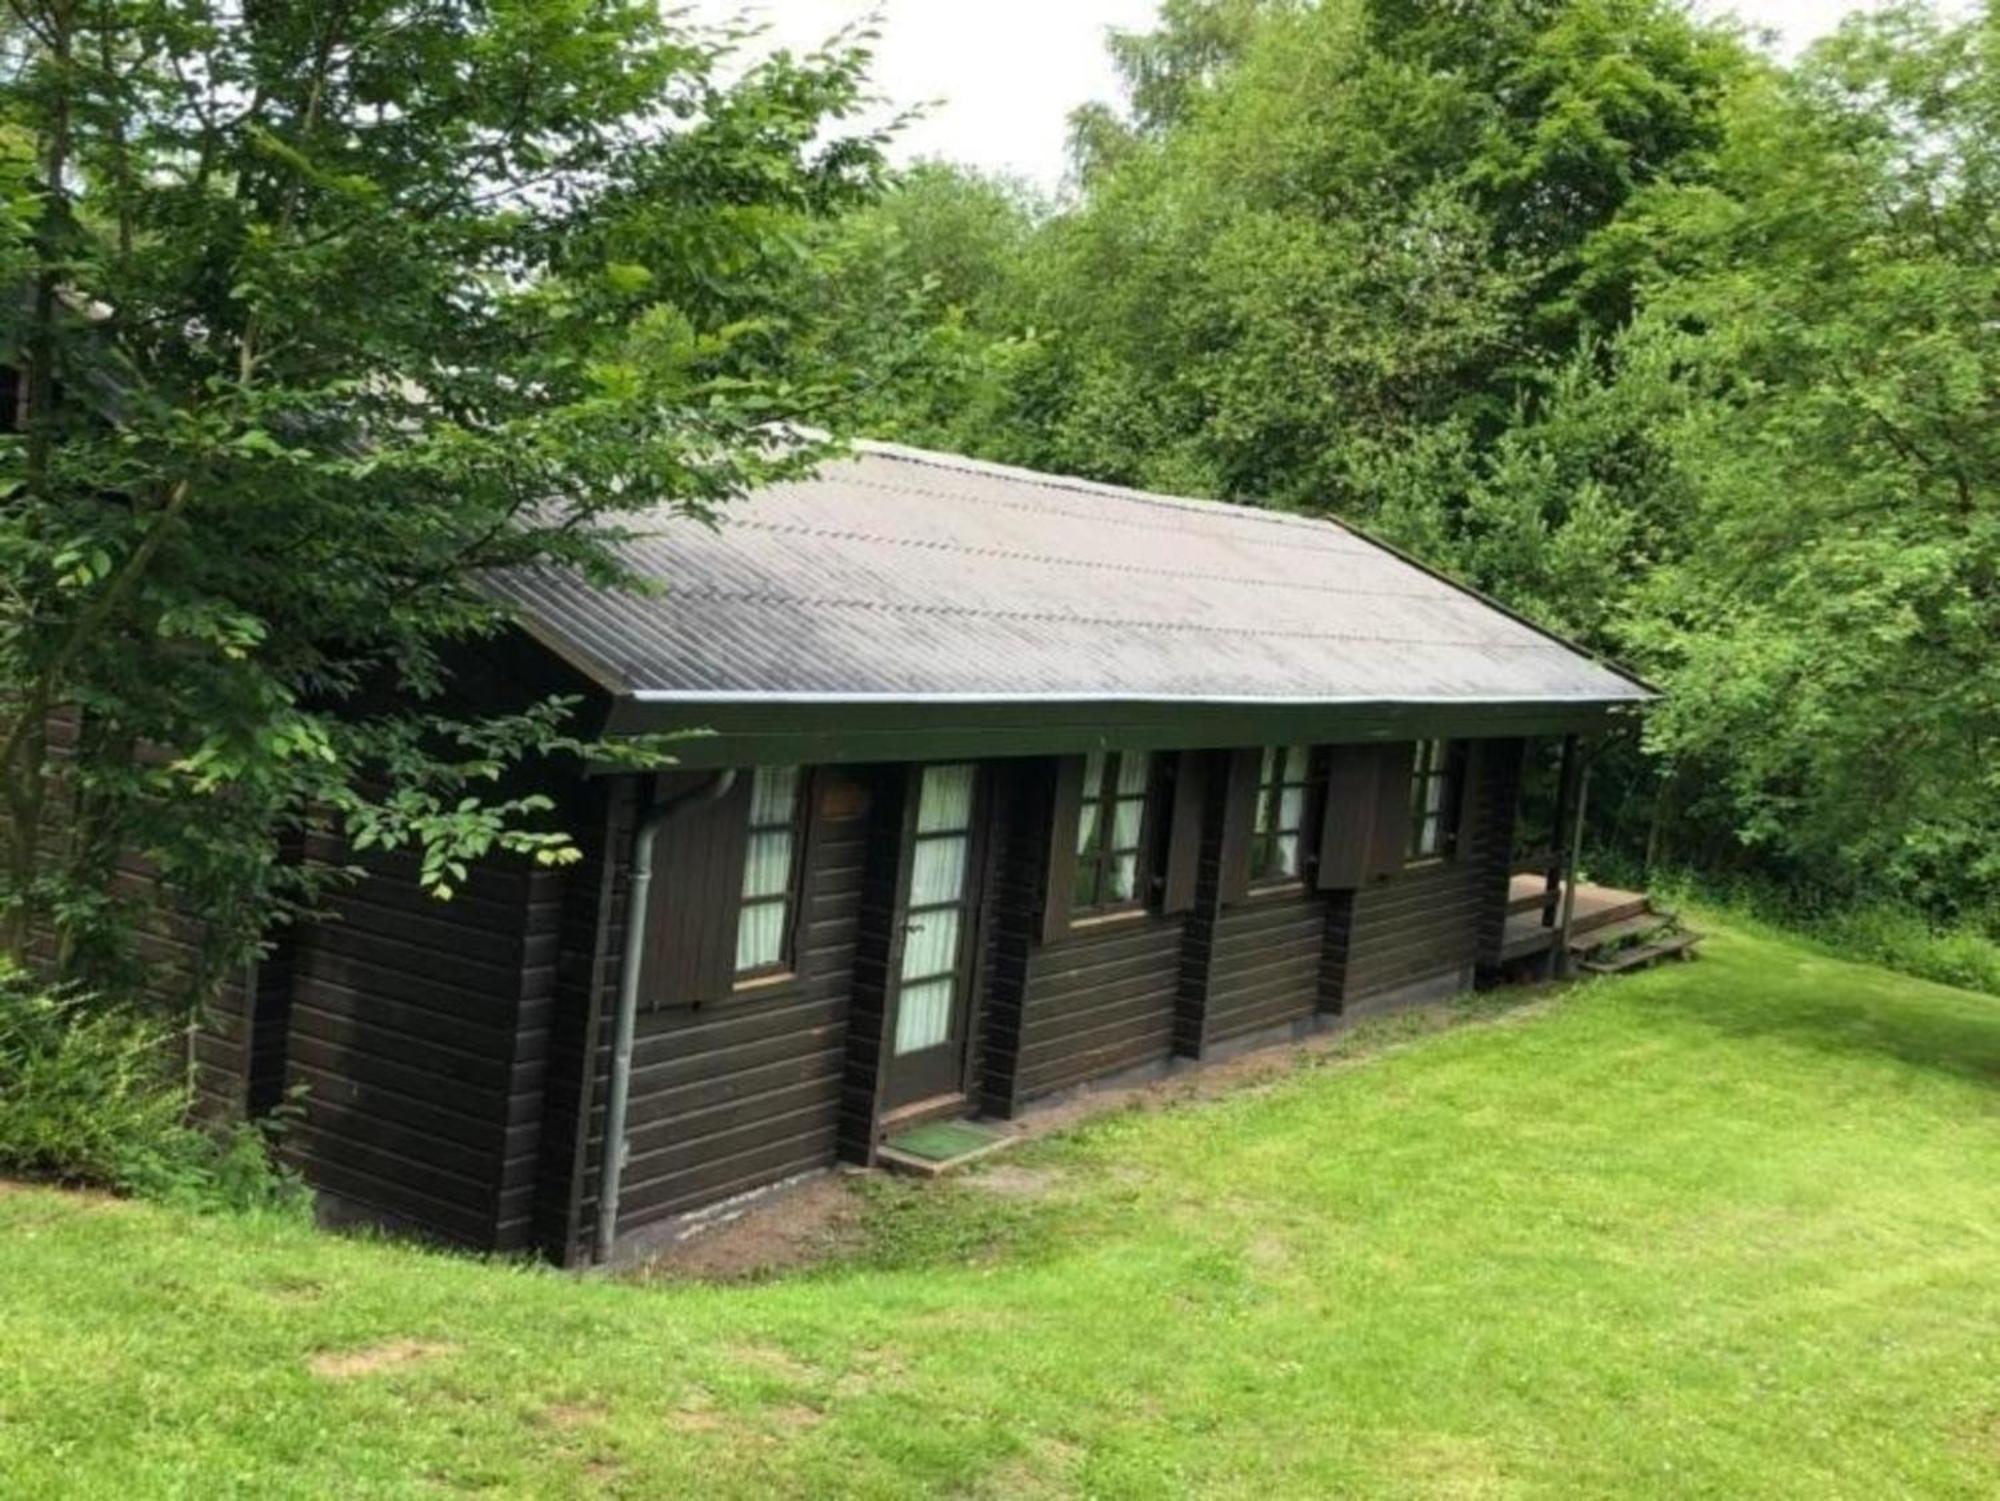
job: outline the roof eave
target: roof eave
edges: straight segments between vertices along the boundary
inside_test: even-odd
[[[681,733],[691,735],[675,752],[682,765],[827,764],[1078,753],[1097,748],[1173,750],[1288,742],[1329,743],[1440,737],[1507,737],[1604,730],[1643,707],[1645,695],[1415,700],[1259,698],[1251,697],[1116,698],[1093,695],[871,695],[640,693],[621,694],[611,710],[607,734]]]

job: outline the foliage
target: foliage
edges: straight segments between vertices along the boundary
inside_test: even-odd
[[[1947,27],[1918,9],[1852,23],[1790,78],[1741,93],[1714,188],[1662,195],[1646,224],[1663,264],[1626,352],[1627,384],[1654,388],[1659,431],[1690,496],[1680,548],[1632,592],[1630,639],[1673,689],[1650,729],[1675,793],[1704,822],[1725,821],[1767,868],[1786,878],[1800,870],[1847,899],[1889,892],[1954,921],[2000,910],[2000,430],[2000,354],[1991,325],[2000,287],[2000,20]]]
[[[1366,1056],[1267,1072],[1226,1093],[1102,1117],[1075,1135],[1025,1145],[942,1192],[861,1202],[882,1251],[861,1265],[725,1286],[574,1278],[233,1217],[193,1217],[30,1190],[0,1195],[0,1490],[92,1500],[163,1493],[400,1497],[421,1486],[519,1495],[1103,1496],[1406,1497],[1416,1495],[1972,1497],[2000,1487],[1991,1416],[2000,1408],[2000,1137],[1993,1118],[2000,1003],[1830,959],[1803,946],[1722,929],[1697,962],[1544,997],[1542,1004]]]
[[[1520,0],[1470,7],[1383,0],[1172,0],[1153,31],[1114,40],[1129,108],[1080,116],[1078,196],[1057,211],[1015,209],[990,185],[933,171],[878,211],[920,246],[926,229],[980,206],[985,257],[962,258],[947,297],[895,299],[895,269],[842,356],[881,373],[855,424],[1041,468],[1346,516],[1652,678],[1668,691],[1643,747],[1614,745],[1597,779],[1621,859],[1762,875],[1845,904],[1881,897],[1950,925],[2000,910],[2000,350],[1992,336],[2000,229],[2000,20],[1993,9],[1949,25],[1921,5],[1858,18],[1794,66],[1782,67],[1667,0]],[[871,350],[941,347],[949,361],[877,359]]]
[[[1969,919],[1950,925],[1905,904],[1879,898],[1858,902],[1836,900],[1816,888],[1788,888],[1750,872],[1718,877],[1692,871],[1654,870],[1651,877],[1654,891],[1677,908],[1693,908],[1699,927],[1718,917],[1732,925],[1783,934],[1817,943],[1836,956],[2000,998],[2000,924]]]
[[[271,1123],[242,1124],[220,1133],[188,1125],[189,1089],[172,1067],[174,1032],[130,1006],[106,1005],[78,993],[48,991],[13,969],[0,969],[0,1172],[110,1188],[202,1208],[248,1209],[303,1204],[303,1194],[290,1175],[275,1166],[268,1151]]]
[[[302,897],[276,849],[308,822],[421,854],[424,877],[443,896],[467,861],[494,849],[549,862],[573,857],[554,808],[524,766],[592,748],[566,703],[528,699],[491,709],[454,693],[456,661],[505,622],[478,580],[485,570],[559,562],[615,579],[620,532],[675,516],[698,522],[750,486],[810,460],[814,450],[772,424],[815,409],[816,394],[770,368],[814,223],[872,191],[877,142],[840,131],[859,89],[860,51],[776,58],[724,83],[725,44],[633,0],[397,0],[244,7],[204,0],[23,0],[0,82],[0,275],[27,294],[0,299],[0,334],[21,373],[22,430],[0,442],[0,899],[17,955],[32,928],[55,929],[60,970],[111,980],[136,919],[112,896],[111,866],[136,852],[209,923],[207,979],[238,963],[274,914]]]

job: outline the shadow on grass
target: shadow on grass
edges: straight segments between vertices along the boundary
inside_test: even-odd
[[[1832,1055],[1893,1060],[1914,1069],[1948,1075],[1991,1088],[2000,1088],[2000,1001],[1970,992],[1960,993],[1835,961],[1773,959],[1768,966],[1742,954],[1696,962],[1685,972],[1689,983],[1662,984],[1644,998],[1647,1009],[1666,1011],[1732,1037],[1768,1039]]]

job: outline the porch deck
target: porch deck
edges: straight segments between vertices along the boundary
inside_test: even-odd
[[[1543,904],[1547,894],[1545,876],[1538,872],[1515,873],[1510,882],[1508,913],[1502,944],[1502,961],[1509,963],[1549,951],[1557,942],[1558,930],[1553,924],[1543,924]],[[1576,886],[1572,926],[1572,939],[1644,915],[1648,910],[1647,894],[1583,882]]]

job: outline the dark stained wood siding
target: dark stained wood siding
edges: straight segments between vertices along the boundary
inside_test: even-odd
[[[1473,800],[1473,816],[1483,825],[1477,856],[1484,868],[1480,881],[1478,956],[1481,965],[1499,965],[1504,944],[1517,818],[1528,745],[1522,738],[1483,741],[1477,763],[1477,772],[1468,794]]]
[[[886,1052],[891,977],[900,952],[898,904],[904,868],[903,832],[908,798],[913,795],[914,768],[901,765],[876,769],[862,777],[871,797],[859,877],[854,959],[850,991],[835,1148],[840,1158],[857,1164],[873,1161]]]
[[[1049,920],[1044,905],[1064,896],[1049,883],[1052,837],[1073,827],[1074,803],[1062,814],[1054,805],[1063,799],[1063,764],[1050,758],[995,763],[991,768],[993,834],[982,957],[983,1059],[978,1092],[983,1109],[1009,1116],[1027,1101],[1132,1067],[1167,1060],[1173,1051],[1185,919],[1140,912],[1078,922]]]
[[[526,1240],[533,1158],[540,1136],[539,1050],[546,1035],[545,991],[554,958],[549,874],[511,860],[482,863],[449,903],[427,896],[416,883],[414,856],[356,856],[335,839],[317,835],[307,840],[306,859],[363,865],[371,878],[325,898],[326,919],[301,928],[293,956],[287,1078],[305,1088],[303,1118],[285,1135],[285,1149],[311,1182],[361,1212],[481,1248],[504,1248]]]
[[[588,1165],[589,1134],[581,1128],[598,1096],[595,1066],[602,1028],[607,1027],[630,874],[613,853],[629,846],[637,811],[638,777],[607,778],[588,787],[577,823],[582,861],[570,870],[563,890],[545,1079],[535,1227],[536,1243],[556,1262],[570,1266],[588,1258],[592,1228],[579,1219]]]
[[[1302,1020],[1318,1009],[1321,991],[1321,948],[1326,928],[1327,898],[1298,889],[1258,892],[1222,910],[1215,923],[1206,1037],[1209,1044]]]
[[[979,974],[981,1023],[980,1061],[973,1076],[975,1093],[982,1109],[995,1117],[1012,1117],[1021,1102],[1020,1053],[1023,1002],[1032,958],[1040,940],[1057,763],[1043,757],[995,763],[990,772],[992,836],[989,841]]]
[[[1072,926],[1064,940],[1035,950],[1029,958],[1018,1045],[1017,1096],[1024,1101],[1129,1068],[1165,1060],[1172,1055],[1184,920],[1141,912]]]
[[[1459,846],[1450,858],[1413,866],[1338,898],[1329,912],[1327,985],[1340,1004],[1348,1007],[1383,992],[1475,965],[1481,951],[1482,935],[1505,905],[1505,846],[1511,824],[1515,778],[1507,771],[1516,741],[1478,746],[1469,760]]]
[[[1230,770],[1234,757],[1229,751],[1188,752],[1203,758],[1201,816],[1193,909],[1185,919],[1180,955],[1173,1042],[1175,1056],[1200,1059],[1208,1042],[1208,1004],[1212,991],[1225,856],[1241,846],[1224,837],[1232,796]]]
[[[814,775],[793,973],[738,990],[725,1000],[699,1005],[642,1005],[635,1042],[628,1124],[630,1151],[621,1187],[620,1234],[835,1161],[850,997],[855,981],[856,942],[875,801],[872,778],[846,769]],[[588,1137],[578,1201],[579,1236],[594,1223],[604,1144],[604,1108],[611,1042],[607,1019],[597,1029]],[[614,918],[606,922],[601,1004],[608,1019],[616,987],[624,905],[623,874],[613,885]],[[843,783],[865,789],[851,816],[828,817],[823,810]],[[671,824],[655,856],[660,863],[674,859]],[[619,866],[629,861],[629,835],[615,846]]]

